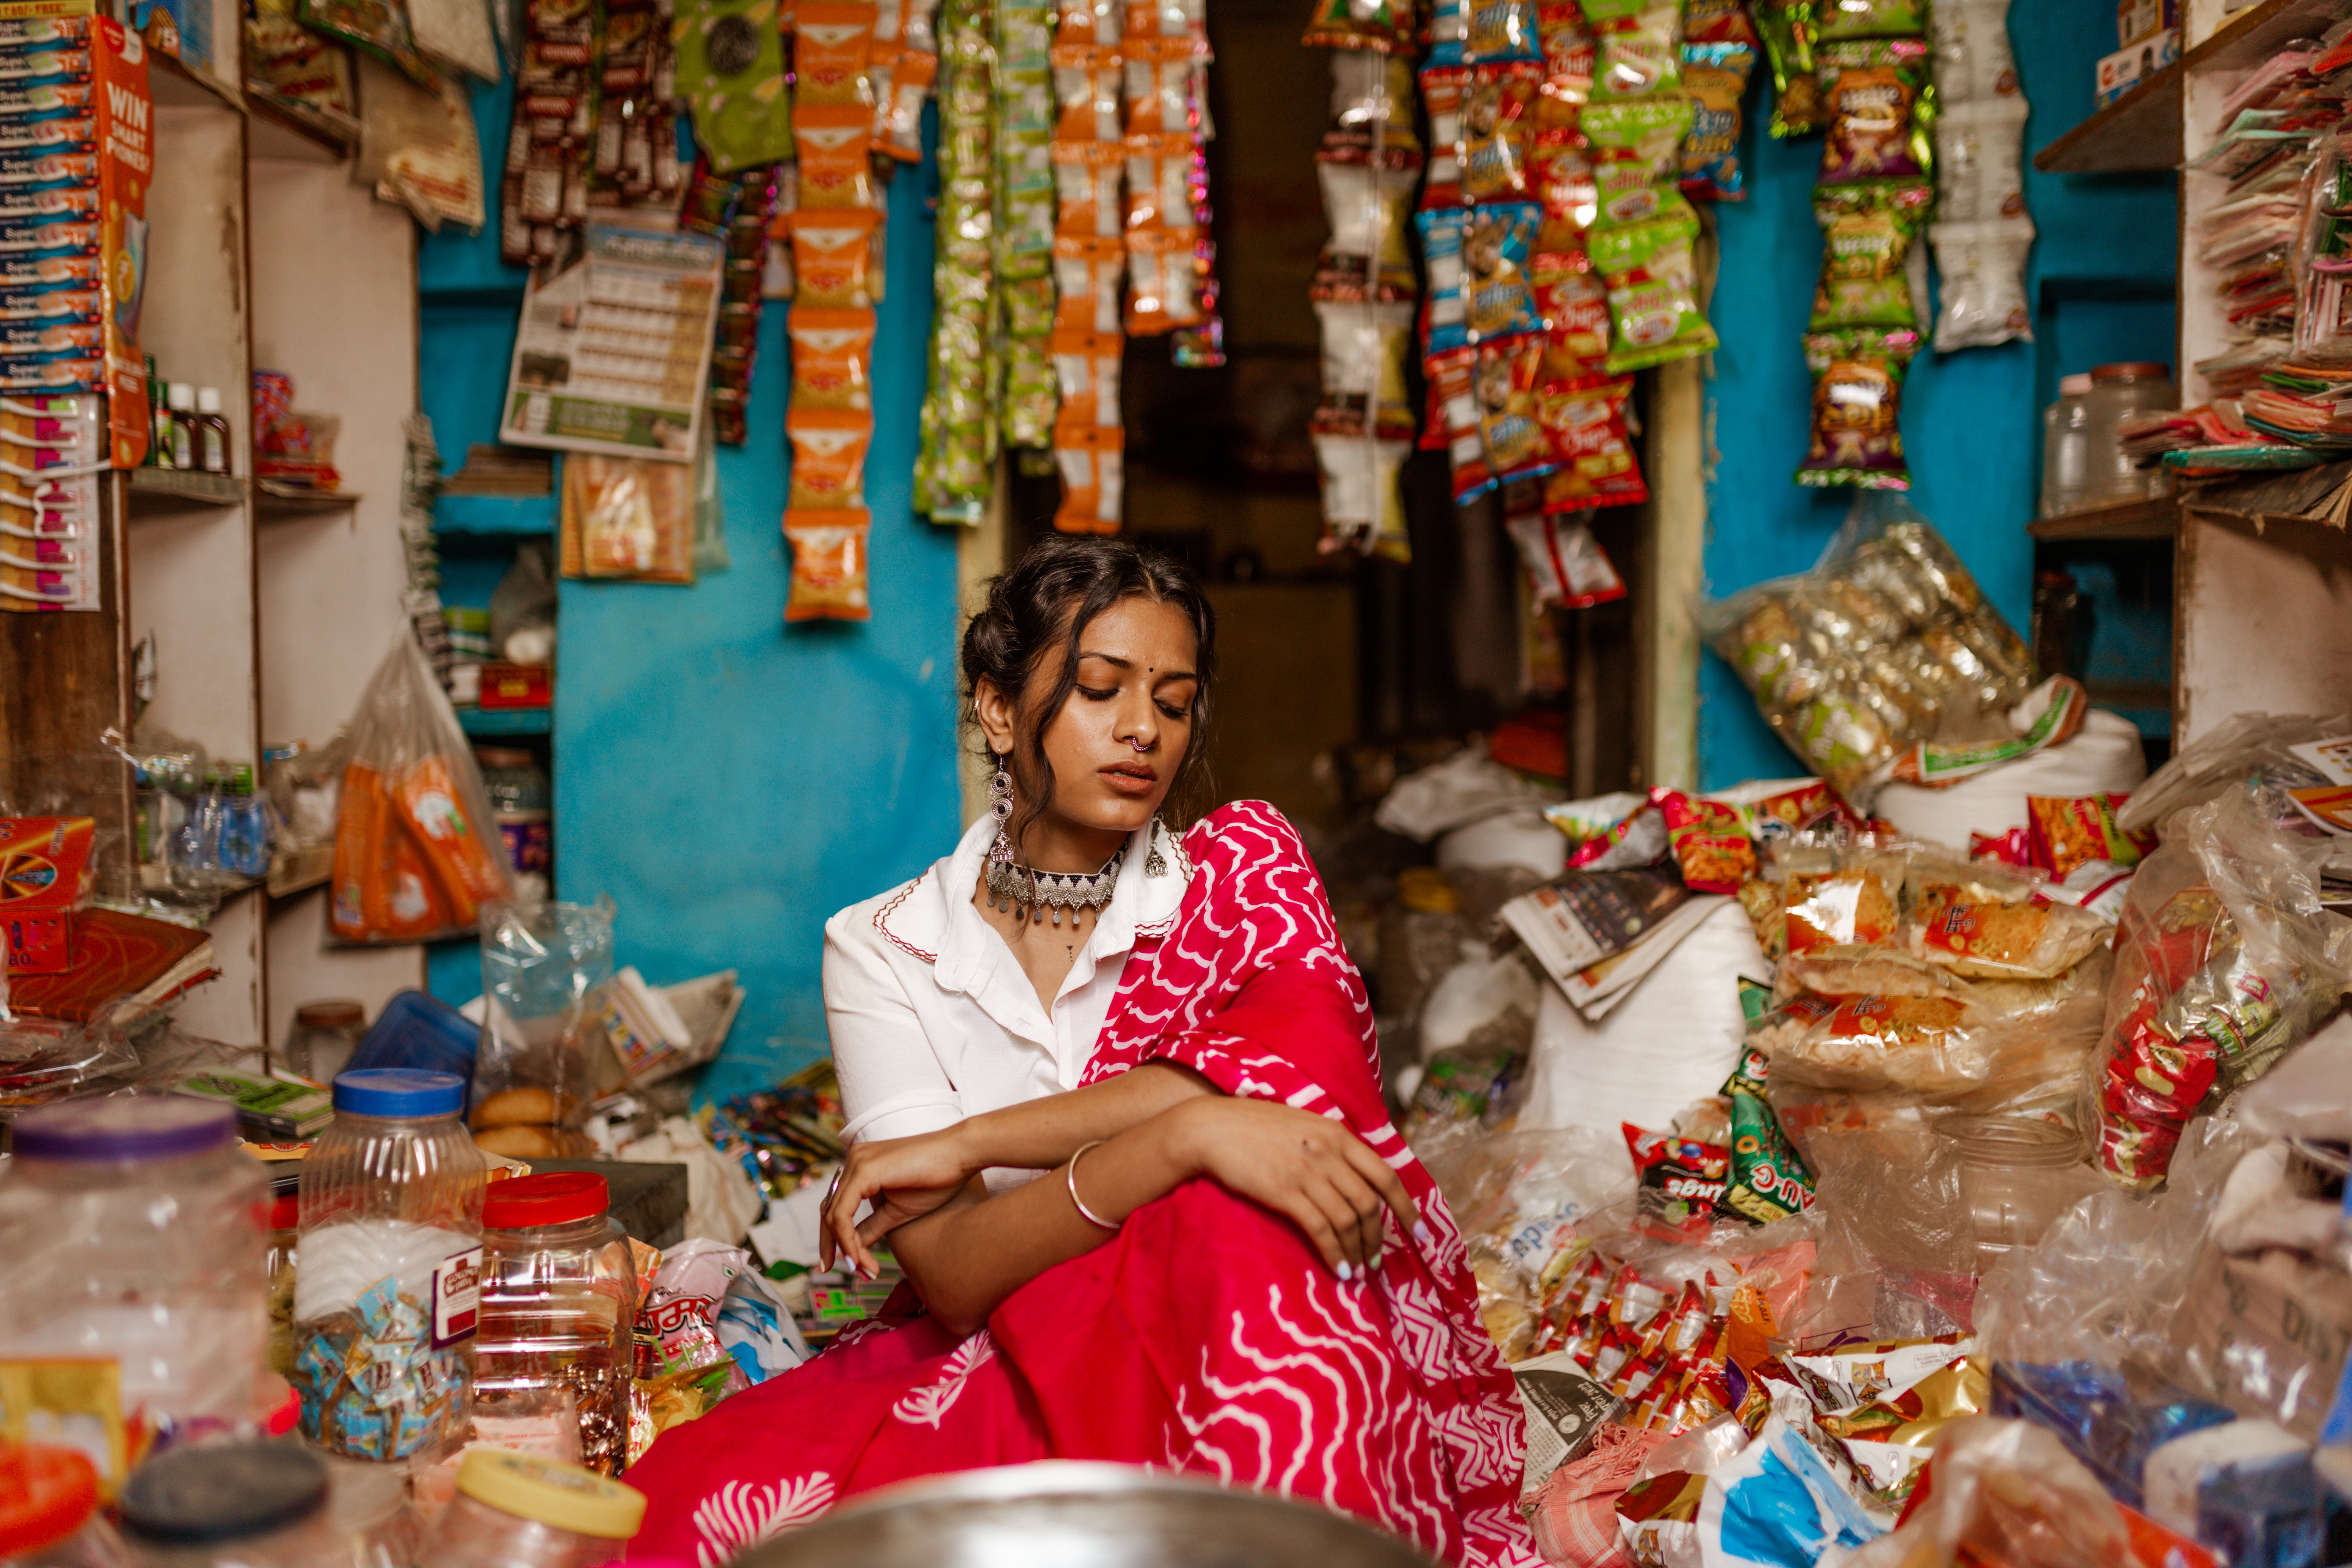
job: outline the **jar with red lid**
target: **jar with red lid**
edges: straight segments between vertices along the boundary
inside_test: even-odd
[[[547,1172],[492,1184],[484,1199],[484,1268],[475,1367],[475,1424],[478,1438],[503,1447],[565,1456],[576,1424],[579,1463],[604,1475],[618,1474],[626,1452],[627,1394],[633,1358],[631,1332],[635,1312],[635,1270],[626,1236],[610,1216],[607,1182],[589,1172]]]
[[[0,1563],[9,1568],[119,1568],[129,1561],[121,1542],[100,1512],[99,1479],[91,1459],[75,1448],[0,1442]]]

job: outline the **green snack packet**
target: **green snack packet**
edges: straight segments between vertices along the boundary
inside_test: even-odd
[[[1816,0],[1756,0],[1752,19],[1764,45],[1772,83],[1772,108],[1769,121],[1769,133],[1777,138],[1801,137],[1822,128],[1826,119],[1814,57]]]
[[[1696,270],[1691,246],[1699,227],[1696,214],[1683,203],[1680,209],[1638,224],[1594,229],[1589,238],[1589,256],[1604,279],[1612,321],[1612,343],[1604,365],[1611,375],[1712,352],[1717,345],[1717,338],[1697,301]]]
[[[729,174],[793,157],[791,103],[776,0],[686,0],[671,23],[677,89],[691,103],[695,141],[717,173]]]
[[[1923,37],[1928,31],[1929,0],[1818,0],[1819,37],[1824,40],[1893,37]]]
[[[1906,263],[1919,229],[1933,204],[1934,189],[1924,185],[1873,184],[1815,188],[1814,213],[1823,233],[1823,256],[1809,329],[1816,331],[1852,327],[1916,327],[1919,315],[1911,291]]]
[[[1606,0],[1599,5],[1588,0],[1583,9],[1591,24],[1596,53],[1591,89],[1592,101],[1637,98],[1676,89],[1682,85],[1677,0]]]
[[[1597,190],[1596,226],[1635,224],[1688,209],[1672,184],[1678,165],[1678,147],[1692,123],[1693,108],[1687,96],[1678,91],[1646,98],[1589,103],[1583,110],[1580,126],[1591,144],[1590,157]]]
[[[1797,483],[1808,486],[1852,485],[1865,489],[1908,489],[1909,479],[1899,430],[1900,393],[1905,374],[1920,342],[1916,330],[1872,328],[1811,333],[1803,339],[1807,362],[1814,375],[1809,452],[1796,475]]]
[[[1767,1094],[1769,1059],[1761,1050],[1744,1046],[1738,1063],[1721,1091],[1729,1099],[1732,1129],[1730,1165],[1725,1188],[1717,1204],[1717,1212],[1760,1224],[1793,1215],[1810,1206],[1814,1197],[1814,1177],[1780,1128]]]
[[[1879,180],[1926,183],[1932,173],[1936,99],[1930,80],[1928,45],[1916,37],[1823,43],[1817,54],[1821,97],[1828,122],[1818,184],[1832,184]]]
[[[1365,49],[1384,53],[1411,53],[1420,26],[1417,9],[1411,0],[1317,0],[1301,41],[1307,47]]]

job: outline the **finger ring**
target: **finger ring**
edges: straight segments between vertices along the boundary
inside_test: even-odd
[[[837,1194],[845,1172],[837,1169],[828,1185],[824,1202],[828,1207]]]

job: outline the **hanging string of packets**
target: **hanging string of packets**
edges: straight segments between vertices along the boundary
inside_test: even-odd
[[[793,130],[797,156],[796,199],[776,223],[790,236],[793,304],[787,321],[793,374],[784,426],[793,460],[783,529],[793,559],[785,620],[868,619],[868,511],[864,503],[864,475],[874,430],[870,367],[886,271],[887,172],[920,158],[919,111],[939,68],[931,2],[920,0],[803,0],[794,10]]]
[[[1824,237],[1822,268],[1803,347],[1813,386],[1809,450],[1795,477],[1801,485],[1907,489],[1910,481],[1898,424],[1902,386],[1919,345],[1927,294],[1927,254],[1916,241],[1927,233],[1945,282],[1934,344],[1941,352],[2031,338],[2023,275],[2033,230],[2023,202],[2021,159],[2025,108],[2006,33],[2007,0],[1943,0],[1934,7],[1932,41],[1928,0],[1758,0],[1758,21],[1771,68],[1774,136],[1825,132],[1813,209]]]
[[[1055,525],[1066,532],[1116,532],[1123,515],[1125,438],[1119,403],[1119,365],[1127,336],[1169,336],[1174,363],[1193,367],[1223,363],[1206,173],[1206,0],[949,0],[941,25],[940,215],[934,279],[937,300],[916,475],[916,507],[938,523],[978,524],[992,498],[1001,447],[1051,456],[1064,491]]]

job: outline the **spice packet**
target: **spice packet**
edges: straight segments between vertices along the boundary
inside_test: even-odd
[[[1822,44],[1819,52],[1822,99],[1829,120],[1818,184],[1830,184],[1868,180],[1926,181],[1932,173],[1934,100],[1927,75],[1928,49],[1923,39],[1907,37]]]
[[[1753,17],[1769,68],[1772,106],[1768,126],[1774,138],[1801,137],[1820,129],[1827,119],[1814,54],[1816,41],[1815,0],[1754,0]]]
[[[1692,101],[1691,126],[1682,144],[1680,186],[1686,195],[1707,200],[1738,200],[1744,195],[1744,178],[1738,153],[1743,123],[1742,102],[1757,60],[1757,48],[1751,41],[1685,42],[1683,46],[1683,87]]]
[[[1822,261],[1809,327],[1815,331],[1856,327],[1916,327],[1918,322],[1906,267],[1915,238],[1936,194],[1927,185],[1876,184],[1816,187],[1813,195],[1815,216],[1823,232]]]
[[[1685,205],[1681,212],[1635,224],[1596,229],[1588,244],[1592,259],[1607,284],[1613,338],[1605,366],[1613,375],[1714,351],[1717,337],[1697,303],[1696,268],[1691,248],[1698,226],[1696,216]]]
[[[1899,429],[1901,387],[1919,342],[1917,331],[1908,329],[1863,329],[1808,334],[1804,341],[1808,365],[1814,376],[1810,449],[1795,478],[1807,486],[1852,485],[1865,489],[1907,489],[1910,482]]]
[[[817,619],[869,620],[871,616],[867,580],[867,538],[871,517],[863,507],[838,509],[786,510],[782,531],[792,552],[792,571],[784,617],[788,623]]]

